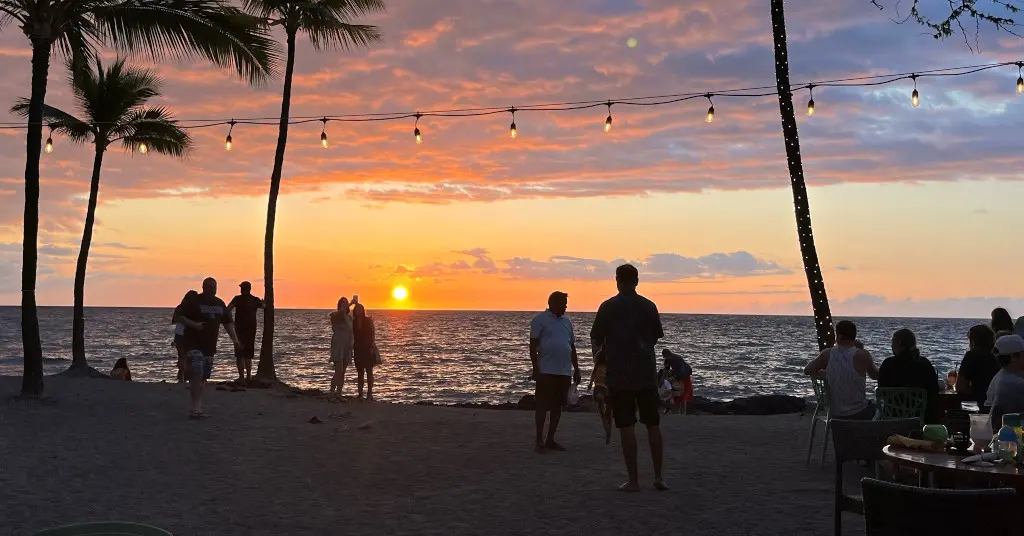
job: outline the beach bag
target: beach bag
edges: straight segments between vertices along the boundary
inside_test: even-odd
[[[382,361],[380,353],[376,343],[372,344],[371,351],[373,355],[375,365],[382,365]]]
[[[571,385],[567,393],[565,404],[568,406],[576,406],[579,402],[580,397],[579,395],[577,386]]]

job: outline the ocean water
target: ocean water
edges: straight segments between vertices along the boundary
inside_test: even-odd
[[[441,403],[515,401],[532,390],[528,349],[529,324],[534,312],[370,311],[377,325],[378,343],[384,364],[376,369],[376,394],[380,399],[396,402],[432,401]],[[811,395],[810,385],[801,368],[817,353],[812,317],[663,314],[666,337],[658,346],[683,354],[694,369],[695,394],[720,400],[760,394]],[[127,358],[135,381],[173,381],[176,371],[170,308],[86,308],[87,355],[93,367],[107,372],[119,357]],[[328,362],[330,335],[327,310],[279,310],[275,349],[278,378],[296,386],[328,388],[332,371]],[[856,318],[860,338],[879,362],[890,354],[890,334],[903,326],[915,330],[923,354],[931,359],[940,375],[957,367],[967,347],[966,331],[980,320],[952,319]],[[71,307],[42,307],[40,317],[46,374],[59,373],[71,363]],[[23,369],[18,307],[0,307],[0,375],[20,375]],[[592,363],[588,336],[594,314],[569,312],[575,327],[585,383]],[[213,379],[228,380],[238,377],[229,339],[223,333]],[[349,373],[346,391],[354,387],[354,367]]]

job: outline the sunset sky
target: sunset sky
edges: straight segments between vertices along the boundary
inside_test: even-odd
[[[809,314],[776,98],[766,97],[716,100],[715,123],[705,124],[706,100],[653,108],[613,108],[614,129],[602,132],[606,109],[516,115],[519,138],[508,139],[509,115],[420,121],[425,143],[414,144],[411,121],[327,125],[331,148],[319,147],[319,122],[291,128],[277,226],[277,306],[329,309],[340,295],[358,294],[370,308],[538,310],[551,290],[568,291],[572,310],[592,310],[614,291],[613,269],[623,259],[639,265],[643,291],[666,312]],[[996,304],[1024,315],[1020,221],[1024,199],[1024,98],[1013,91],[1018,69],[1007,67],[970,76],[920,79],[921,107],[911,107],[909,81],[888,86],[815,89],[816,115],[805,116],[806,90],[795,96],[817,247],[834,313],[842,315],[984,316]],[[770,14],[765,0],[388,0],[388,13],[366,20],[381,27],[386,43],[361,52],[316,52],[300,38],[292,112],[296,117],[529,104],[728,89],[775,84]],[[262,236],[277,127],[238,125],[232,152],[224,152],[225,128],[196,130],[197,149],[185,160],[111,152],[105,162],[86,305],[169,306],[208,275],[218,278],[227,297],[247,278],[262,295]],[[787,3],[792,77],[797,82],[1024,59],[1024,41],[983,26],[973,54],[961,36],[937,42],[920,25],[894,23],[896,8],[880,11],[866,0],[795,0]],[[55,136],[56,152],[43,157],[39,302],[50,306],[71,304],[73,271],[84,218],[92,151]],[[161,103],[182,119],[278,116],[281,80],[255,90],[207,64],[169,63],[153,66],[167,82]],[[24,131],[2,130],[0,134],[0,305],[19,301]],[[30,56],[24,34],[10,25],[0,35],[0,104],[28,94]],[[61,61],[52,66],[48,104],[71,107]],[[404,304],[389,299],[396,284],[410,290]]]

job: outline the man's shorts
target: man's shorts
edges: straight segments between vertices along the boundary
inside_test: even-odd
[[[202,379],[207,380],[211,378],[213,366],[213,358],[205,356],[200,350],[190,350],[187,356],[191,366],[191,371],[202,371]]]
[[[536,380],[536,388],[535,392],[536,406],[538,410],[551,411],[561,409],[565,404],[571,381],[571,376],[547,374],[541,374]]]
[[[660,402],[657,389],[652,388],[645,390],[627,390],[609,389],[609,397],[616,428],[623,428],[633,426],[637,421],[637,414],[639,414],[639,422],[647,426],[658,426],[660,422],[659,408]]]

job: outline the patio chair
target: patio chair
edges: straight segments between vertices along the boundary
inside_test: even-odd
[[[1019,524],[1019,508],[1015,490],[1009,488],[968,490],[937,489],[916,487],[866,478],[862,482],[867,536],[1006,536],[1012,534],[1014,525]]]
[[[154,527],[138,523],[122,522],[90,522],[80,524],[70,525],[38,531],[34,536],[173,536],[170,532]]]
[[[836,536],[841,533],[841,514],[845,511],[863,515],[864,511],[863,500],[859,497],[846,495],[843,490],[843,464],[849,461],[867,461],[873,464],[876,476],[878,476],[877,462],[883,458],[882,449],[886,445],[888,437],[895,434],[905,435],[921,427],[919,419],[908,419],[881,421],[873,421],[832,419],[831,426],[835,455],[835,476],[834,531]]]
[[[821,464],[824,465],[827,449],[829,437],[830,410],[829,399],[829,393],[827,383],[824,378],[812,378],[812,384],[816,401],[815,409],[812,415],[810,431],[808,442],[806,464],[809,465],[813,449],[813,445],[815,437],[816,428],[819,421],[825,424],[825,434],[822,449],[822,457]]]
[[[927,409],[927,391],[917,388],[876,388],[875,396],[878,407],[877,420],[887,420],[913,418],[924,420]]]

